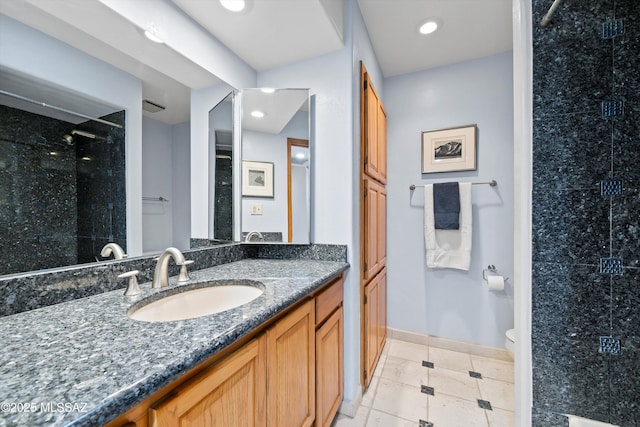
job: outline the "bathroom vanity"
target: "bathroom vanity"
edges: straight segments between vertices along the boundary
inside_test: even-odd
[[[346,262],[305,259],[243,259],[191,272],[191,283],[242,279],[260,283],[265,292],[253,300],[230,310],[192,319],[167,322],[144,322],[131,319],[126,315],[131,307],[179,285],[173,276],[167,289],[151,289],[150,283],[142,283],[142,294],[133,297],[123,295],[124,288],[0,318],[0,341],[4,344],[0,356],[0,401],[16,404],[0,416],[0,420],[8,425],[99,425],[120,426],[177,425],[179,420],[197,425],[201,416],[216,421],[211,425],[311,426],[330,425],[342,399],[342,314],[343,274],[349,266]],[[55,411],[59,404],[66,405],[65,410]]]

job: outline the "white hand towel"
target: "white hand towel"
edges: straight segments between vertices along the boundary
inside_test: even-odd
[[[427,268],[451,268],[463,270],[469,270],[471,258],[472,238],[472,214],[471,183],[459,183],[460,205],[460,225],[458,230],[445,230],[435,229],[433,202],[433,184],[425,184],[424,223],[426,258]]]

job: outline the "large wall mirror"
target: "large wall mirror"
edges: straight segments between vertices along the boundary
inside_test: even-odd
[[[40,80],[0,67],[0,201],[0,239],[7,255],[0,264],[0,275],[98,261],[103,246],[113,242],[126,249],[125,111],[85,97]]]
[[[253,88],[242,90],[242,236],[245,241],[262,241],[292,243],[310,243],[310,179],[311,175],[310,140],[310,101],[308,89],[287,89]]]
[[[129,257],[155,254],[170,245],[185,250],[190,248],[190,89],[165,75],[155,72],[157,86],[149,87],[147,82],[16,20],[0,15],[4,50],[0,52],[0,89],[17,96],[5,95],[0,101],[0,236],[6,250],[0,258],[0,275],[18,273],[113,259],[114,251],[104,258],[99,254],[106,243],[116,242]],[[234,119],[230,111],[224,113],[226,124],[220,127],[215,145],[226,153],[211,154],[221,169],[226,156],[237,157],[227,150],[225,132]],[[225,182],[224,171],[214,171],[209,186],[216,196],[220,211],[238,211],[232,200],[222,200],[225,190],[216,185],[219,177]],[[225,220],[218,218],[212,237],[228,242],[231,231],[224,230]],[[18,97],[28,98],[77,113],[71,114],[33,104]],[[150,92],[158,102],[156,106],[143,102]],[[220,85],[220,80],[211,75],[212,86]],[[200,77],[203,85],[210,80],[207,74]],[[223,109],[232,102],[228,99],[219,105]],[[216,206],[211,206],[211,216],[215,216]],[[180,93],[170,92],[169,85]],[[219,108],[210,113],[215,117]]]
[[[234,195],[234,175],[233,171],[234,147],[234,136],[233,132],[234,124],[234,93],[231,92],[209,112],[209,239],[211,243],[223,243],[233,241]]]

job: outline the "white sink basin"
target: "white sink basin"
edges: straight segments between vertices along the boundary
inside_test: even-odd
[[[128,317],[134,320],[152,322],[164,322],[189,319],[222,312],[245,304],[259,297],[264,292],[264,288],[244,283],[240,281],[223,281],[219,282],[210,282],[209,286],[201,287],[170,295],[139,307],[135,307],[129,310]]]

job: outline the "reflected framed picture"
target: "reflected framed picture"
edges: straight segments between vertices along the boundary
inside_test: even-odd
[[[433,173],[476,170],[477,126],[474,124],[461,127],[422,132],[422,174]]]
[[[244,161],[242,163],[242,196],[274,198],[274,164],[266,162]]]

